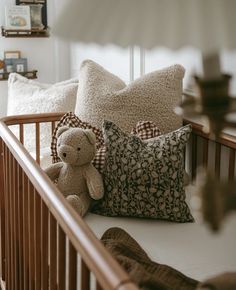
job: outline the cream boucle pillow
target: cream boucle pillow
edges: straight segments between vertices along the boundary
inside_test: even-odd
[[[101,129],[102,125],[104,119],[108,119],[116,123],[122,129],[129,133],[139,120],[149,120],[155,122],[162,132],[166,133],[179,128],[182,124],[182,119],[178,116],[174,114],[173,109],[181,100],[182,88],[182,82],[185,70],[181,65],[174,65],[161,70],[152,72],[142,77],[127,85],[120,79],[107,71],[99,65],[89,59],[82,63],[80,70],[79,81],[80,85],[78,89],[75,113],[81,119]]]
[[[12,73],[9,77],[8,84],[8,100],[7,115],[16,115],[40,113],[59,112],[74,111],[78,86],[78,79],[73,79],[53,84],[46,84],[31,80],[28,79],[16,73]],[[30,151],[35,151],[35,137],[33,125],[26,125],[25,130],[24,139],[26,148]],[[40,128],[41,132],[40,137],[40,144],[41,148],[50,146],[51,136],[51,131],[50,124],[43,124]],[[14,126],[12,130],[14,134],[18,135],[18,129]]]

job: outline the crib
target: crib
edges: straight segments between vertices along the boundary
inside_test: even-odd
[[[138,289],[129,277],[107,251],[85,221],[78,216],[70,207],[57,189],[48,178],[40,167],[40,128],[43,123],[50,123],[52,133],[63,113],[51,113],[47,114],[14,116],[2,119],[0,123],[0,232],[0,278],[2,290],[53,289],[61,290],[68,289],[78,289],[87,290],[92,289],[90,276],[94,277],[96,289],[113,290],[134,290]],[[186,167],[190,173],[192,181],[197,178],[197,166],[202,165],[206,168],[210,167],[220,179],[221,176],[229,180],[233,179],[235,174],[235,160],[236,138],[230,134],[224,133],[216,142],[202,130],[202,126],[192,121],[185,120],[184,123],[191,123],[193,129],[186,153]],[[34,160],[24,147],[24,127],[28,124],[34,124],[36,145],[35,151],[36,155]],[[16,124],[19,128],[19,140],[14,136],[9,127]],[[227,163],[226,170],[222,170],[222,162]],[[80,272],[80,279],[78,279],[78,268]],[[213,155],[214,165],[210,160]]]

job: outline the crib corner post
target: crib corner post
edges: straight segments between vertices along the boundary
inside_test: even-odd
[[[0,283],[5,280],[5,215],[4,196],[4,158],[3,145],[3,141],[1,137],[0,138]]]

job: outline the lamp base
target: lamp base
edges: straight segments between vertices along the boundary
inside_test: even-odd
[[[201,113],[207,117],[209,121],[209,127],[210,125],[209,131],[215,134],[216,138],[224,127],[225,121],[225,117],[229,112],[230,114],[231,100],[232,99],[229,95],[229,87],[231,76],[227,74],[222,74],[221,78],[215,79],[206,79],[195,76],[195,78],[199,91],[200,95],[200,99]]]
[[[229,106],[230,102],[229,93],[229,87],[231,76],[227,74],[223,74],[221,78],[217,79],[206,79],[195,76],[195,79],[200,93],[202,106],[206,109],[204,110],[210,110],[211,112],[211,108],[215,108],[218,107],[222,108],[222,106]]]

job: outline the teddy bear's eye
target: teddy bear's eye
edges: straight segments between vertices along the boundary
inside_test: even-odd
[[[82,149],[79,147],[76,149],[79,151]]]

